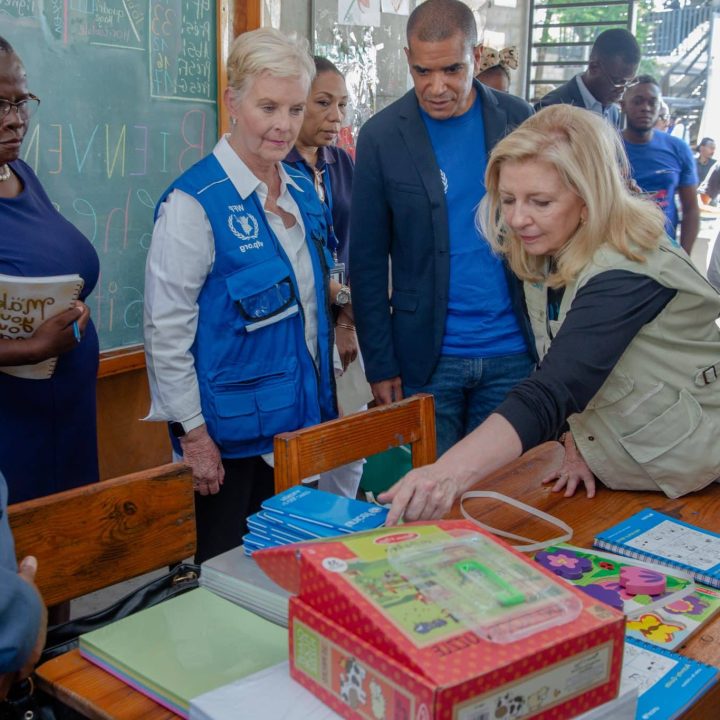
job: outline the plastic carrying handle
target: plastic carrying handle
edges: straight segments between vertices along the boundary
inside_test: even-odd
[[[556,544],[569,541],[573,535],[573,530],[567,523],[545,512],[502,494],[492,491],[467,491],[460,497],[460,509],[464,518],[485,530],[495,535],[524,543],[519,545],[513,545],[514,549],[523,552],[534,552]],[[544,521],[561,529],[565,532],[556,538],[545,541],[538,541],[495,528],[481,522],[472,516],[464,507],[464,500],[486,498],[493,499],[525,511],[529,514],[537,517]]]

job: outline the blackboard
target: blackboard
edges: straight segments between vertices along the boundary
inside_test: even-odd
[[[36,171],[54,204],[93,242],[101,261],[100,280],[88,301],[103,350],[142,343],[143,269],[152,231],[154,206],[161,193],[178,174],[211,151],[217,136],[216,0],[0,0],[0,32],[14,47],[27,68],[29,90],[42,99],[26,136],[21,155]]]

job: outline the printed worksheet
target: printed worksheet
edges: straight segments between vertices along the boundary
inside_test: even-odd
[[[654,527],[632,539],[625,541],[627,546],[659,556],[706,571],[716,566],[720,557],[720,539],[703,532],[673,522],[670,520],[661,522]]]
[[[621,694],[630,686],[637,687],[640,696],[658,682],[679,663],[671,657],[668,657],[630,643],[626,643],[625,647],[621,680]]]

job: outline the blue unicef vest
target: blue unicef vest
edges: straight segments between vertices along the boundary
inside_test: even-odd
[[[318,343],[319,365],[317,369],[305,343],[304,320],[297,283],[289,260],[266,220],[265,213],[255,193],[243,200],[212,153],[197,163],[176,180],[161,197],[155,213],[171,191],[179,189],[195,198],[203,207],[213,230],[216,258],[198,298],[199,313],[196,335],[191,351],[194,357],[203,413],[210,436],[218,446],[223,457],[247,457],[273,451],[273,436],[337,417],[332,356],[333,332],[328,300],[329,254],[324,244],[327,233],[325,215],[312,185],[302,173],[286,167],[289,175],[303,191],[287,185],[300,210],[313,267],[318,313]]]

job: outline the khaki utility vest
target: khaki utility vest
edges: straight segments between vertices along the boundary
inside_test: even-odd
[[[646,262],[634,262],[607,246],[600,247],[590,263],[565,290],[557,321],[547,320],[547,286],[543,283],[525,283],[526,300],[540,359],[545,355],[571,307],[576,294],[592,277],[609,270],[626,270],[650,277],[665,287],[677,289],[677,293],[653,321],[643,326],[627,348],[606,380],[584,411],[567,419],[577,447],[593,472],[608,488],[628,490],[660,490],[672,498],[700,489],[720,476],[720,331],[715,322],[720,314],[720,295],[697,270],[686,254],[664,241],[658,249],[646,252]]]

